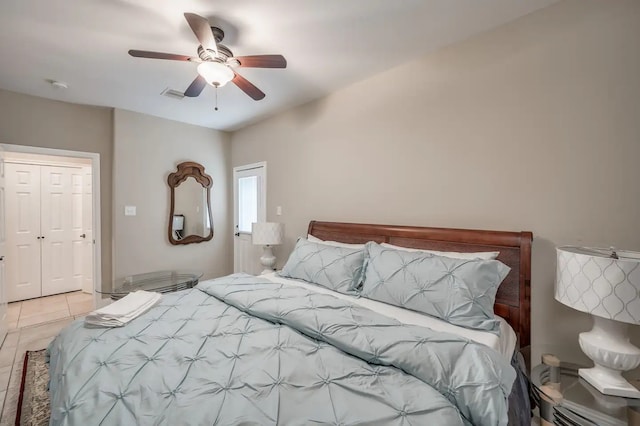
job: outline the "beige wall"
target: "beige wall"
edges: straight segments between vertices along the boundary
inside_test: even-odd
[[[114,114],[114,273],[117,277],[158,270],[182,269],[203,271],[205,278],[224,275],[232,272],[231,178],[229,134],[223,132],[117,109]],[[205,171],[213,178],[212,199],[214,234],[213,240],[197,244],[173,246],[168,242],[167,229],[170,204],[170,192],[167,182],[168,174],[176,170],[177,164],[184,161],[196,161],[205,166]],[[124,216],[124,205],[137,206],[137,216]]]
[[[231,207],[230,158],[229,134],[213,130],[119,110],[66,103],[0,90],[0,143],[100,153],[101,171],[102,268],[103,289],[111,287],[112,275],[119,276],[162,269],[193,269],[203,271],[206,277],[218,276],[232,272]],[[169,206],[166,178],[179,162],[188,160],[199,161],[214,179],[212,197],[215,233],[213,241],[185,246],[172,246],[167,242],[166,231]],[[137,217],[123,217],[124,204],[137,205]]]
[[[534,351],[542,345],[577,341],[576,332],[590,328],[590,318],[554,301],[555,245],[572,244],[610,246],[639,250],[640,174],[640,1],[618,1],[572,0],[559,3],[500,28],[335,92],[331,95],[232,134],[232,165],[268,161],[268,220],[285,222],[287,242],[279,251],[280,265],[310,219],[507,230],[531,230],[534,234],[532,285],[532,327]],[[640,344],[640,327],[634,328],[635,344]],[[275,216],[276,206],[283,207],[283,216]]]
[[[111,224],[113,127],[113,110],[109,108],[96,107],[66,103],[0,90],[0,143],[89,152],[100,154],[101,210],[101,229],[102,281],[107,284],[111,282],[111,240],[112,228]]]

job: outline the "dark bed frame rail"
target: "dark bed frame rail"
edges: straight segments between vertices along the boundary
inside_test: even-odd
[[[501,285],[498,291],[494,308],[495,313],[504,318],[513,328],[518,335],[520,348],[530,345],[530,305],[531,255],[532,233],[441,228],[363,224],[311,221],[307,232],[321,239],[350,243],[364,243],[368,241],[382,242],[412,248],[464,252],[499,251],[498,259],[512,269]]]

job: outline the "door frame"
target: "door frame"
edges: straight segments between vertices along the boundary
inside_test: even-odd
[[[262,168],[263,172],[263,179],[261,187],[261,194],[264,206],[262,210],[262,215],[259,213],[258,221],[265,222],[267,215],[267,164],[266,160],[261,162],[258,162],[234,167],[232,172],[233,188],[233,228],[232,226],[234,249],[233,247],[234,259],[234,271],[235,269],[236,261],[235,257],[236,251],[236,239],[235,235],[238,231],[236,231],[238,210],[238,196],[237,179],[236,177],[238,172],[246,171],[254,169]]]
[[[234,212],[233,221],[233,231],[235,235],[236,220],[238,211],[237,210],[237,198],[238,192],[236,174],[242,171],[246,171],[259,168],[263,168],[264,175],[263,184],[261,188],[263,202],[264,204],[264,217],[259,217],[258,221],[266,221],[267,211],[267,162],[265,161],[234,167],[232,176],[233,182],[233,208]]]
[[[93,248],[93,278],[94,286],[93,290],[94,302],[94,308],[101,297],[98,291],[102,289],[101,274],[101,223],[100,182],[100,154],[98,153],[48,148],[22,145],[8,144],[0,144],[5,151],[11,152],[70,157],[90,159],[92,168],[93,213],[93,237],[94,241]]]
[[[1,230],[0,235],[0,263],[0,283],[4,288],[0,288],[0,348],[2,348],[6,337],[8,333],[8,308],[6,278],[6,264],[5,258],[6,254],[5,250],[6,246],[6,201],[5,182],[4,148],[0,145],[0,190],[0,202],[0,226]]]

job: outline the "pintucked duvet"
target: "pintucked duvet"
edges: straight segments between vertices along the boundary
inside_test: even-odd
[[[507,400],[516,373],[498,353],[487,347],[453,335],[405,324],[335,297],[242,274],[200,283],[195,289],[164,295],[161,303],[124,327],[112,329],[85,328],[83,321],[76,321],[62,331],[49,347],[50,362],[51,424],[74,425],[211,425],[404,424],[427,425],[502,425],[507,423]]]

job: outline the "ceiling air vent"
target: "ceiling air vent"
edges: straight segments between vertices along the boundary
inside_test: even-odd
[[[174,99],[180,100],[184,98],[184,93],[174,89],[166,88],[165,90],[161,92],[161,95]]]

